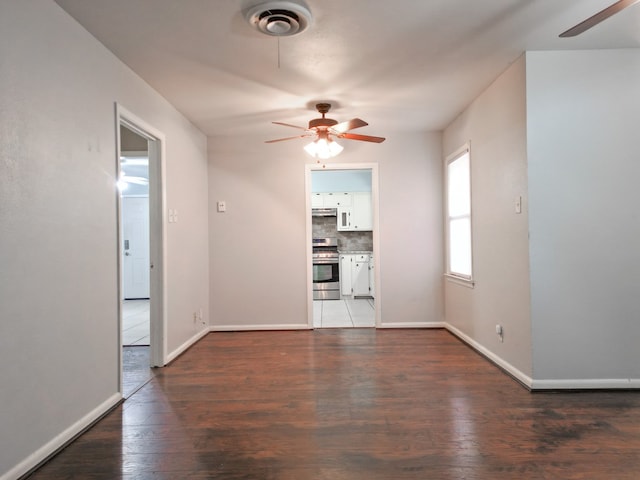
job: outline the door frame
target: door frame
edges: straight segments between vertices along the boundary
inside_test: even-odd
[[[116,102],[115,107],[116,149],[116,178],[120,177],[120,155],[121,149],[120,126],[122,125],[148,140],[149,176],[149,232],[150,254],[150,367],[163,367],[167,362],[167,332],[166,257],[166,227],[163,214],[165,210],[166,196],[165,171],[165,134]],[[117,227],[118,243],[117,247],[118,281],[118,354],[119,388],[122,393],[123,362],[122,355],[122,289],[123,269],[121,201],[119,193],[116,188],[117,214]]]
[[[312,254],[312,212],[311,201],[312,189],[311,172],[316,171],[359,170],[371,170],[372,209],[373,219],[373,230],[372,234],[373,244],[375,294],[375,327],[380,329],[381,325],[382,300],[381,295],[380,268],[379,201],[379,180],[378,163],[328,164],[314,164],[305,164],[306,226],[307,272],[307,305],[308,327],[313,330],[313,277]]]

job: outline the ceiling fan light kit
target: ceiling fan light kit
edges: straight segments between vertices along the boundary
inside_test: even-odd
[[[328,134],[325,133],[325,135],[319,136],[319,138],[306,145],[303,149],[314,158],[325,160],[337,156],[343,151],[344,147],[328,137]]]
[[[301,33],[308,28],[312,20],[311,12],[305,4],[301,2],[291,1],[266,1],[258,4],[245,11],[245,17],[249,24],[262,33],[272,36],[292,36]]]

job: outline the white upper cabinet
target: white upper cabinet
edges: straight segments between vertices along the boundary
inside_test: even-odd
[[[312,208],[337,208],[337,231],[373,231],[373,219],[372,196],[371,192],[327,192],[325,193],[313,193],[311,198]]]
[[[348,192],[336,192],[334,193],[324,193],[324,207],[330,207],[328,208],[351,206],[352,204],[352,193]]]
[[[339,206],[337,209],[337,231],[373,231],[372,197],[370,192],[353,192],[351,195],[351,206]]]
[[[324,194],[322,193],[313,193],[311,197],[311,204],[312,208],[323,208],[324,206]]]
[[[348,192],[329,192],[325,193],[312,193],[312,208],[335,208],[343,206],[352,206],[352,193]]]
[[[373,228],[372,197],[370,192],[357,192],[352,194],[352,203],[351,222],[352,230],[365,231],[371,231]]]

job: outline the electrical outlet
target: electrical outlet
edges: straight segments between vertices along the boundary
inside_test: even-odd
[[[503,328],[500,324],[496,324],[495,328],[496,334],[500,337],[500,341],[502,342],[504,341]]]

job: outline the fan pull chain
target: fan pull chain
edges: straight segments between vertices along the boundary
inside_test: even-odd
[[[277,37],[277,64],[279,70],[280,68],[280,37]]]

